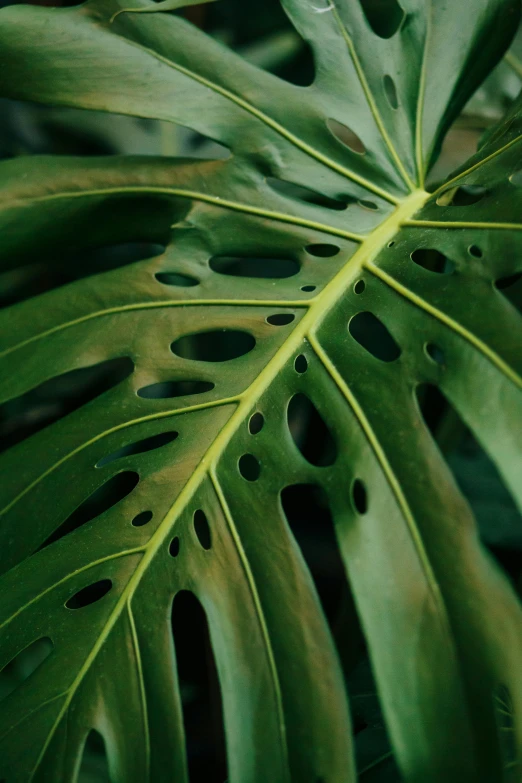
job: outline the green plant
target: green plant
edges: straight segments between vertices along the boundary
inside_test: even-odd
[[[226,160],[197,162],[153,157],[106,158],[28,157],[0,163],[1,269],[67,255],[74,266],[77,250],[120,241],[164,244],[164,252],[26,300],[0,313],[1,400],[14,407],[37,389],[110,367],[112,389],[95,388],[85,405],[1,455],[1,667],[38,640],[46,639],[52,654],[1,704],[0,773],[9,783],[75,780],[86,734],[95,727],[105,738],[112,778],[123,783],[186,781],[182,720],[169,622],[173,596],[181,589],[196,593],[207,615],[223,696],[230,782],[346,783],[355,779],[347,702],[335,649],[307,568],[290,531],[280,494],[289,486],[315,485],[325,491],[369,650],[390,737],[405,781],[514,781],[520,778],[522,690],[522,612],[511,587],[479,543],[473,517],[421,415],[421,394],[436,385],[482,443],[520,503],[521,315],[503,293],[521,274],[520,114],[517,107],[487,134],[478,153],[444,183],[425,187],[442,138],[472,93],[505,52],[519,20],[516,0],[476,0],[438,4],[423,0],[389,1],[380,16],[367,0],[282,0],[283,7],[315,53],[316,79],[311,87],[297,87],[246,63],[177,16],[130,13],[115,0],[95,0],[75,9],[11,6],[0,13],[0,92],[5,96],[173,121],[212,138],[233,151]],[[132,10],[163,11],[189,4],[169,0]],[[258,276],[259,258],[269,259],[274,279]],[[306,422],[323,435],[310,446]]]

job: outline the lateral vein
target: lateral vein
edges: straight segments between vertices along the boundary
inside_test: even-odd
[[[458,322],[411,291],[370,261],[365,262],[365,268],[401,295],[445,325],[465,339],[476,348],[512,382],[522,389],[522,378],[490,347]]]

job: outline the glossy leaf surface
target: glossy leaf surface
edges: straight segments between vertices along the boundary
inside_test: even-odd
[[[359,0],[318,3],[284,0],[283,7],[315,53],[316,77],[310,88],[296,87],[250,65],[174,15],[119,13],[127,4],[101,0],[65,10],[15,6],[0,12],[0,90],[7,96],[163,119],[186,125],[231,148],[226,160],[197,162],[148,157],[14,159],[0,163],[1,271],[65,254],[73,266],[79,249],[124,242],[155,243],[166,248],[128,265],[87,277],[0,312],[0,405],[20,406],[28,393],[73,372],[127,357],[126,373],[71,412],[0,454],[1,668],[38,639],[51,639],[53,652],[0,706],[0,774],[11,783],[75,780],[86,738],[93,729],[103,736],[114,783],[187,781],[183,720],[170,621],[174,595],[190,590],[204,608],[221,687],[230,782],[347,783],[355,779],[348,705],[337,653],[281,497],[287,487],[320,487],[333,516],[337,539],[366,637],[390,737],[405,782],[493,781],[517,771],[518,755],[507,759],[498,729],[497,695],[508,692],[513,715],[522,712],[522,612],[512,589],[479,544],[474,520],[423,420],[415,392],[420,384],[437,384],[494,461],[520,504],[521,315],[494,283],[520,273],[522,191],[512,176],[520,165],[521,124],[518,110],[490,135],[478,154],[433,195],[423,185],[449,123],[508,46],[519,17],[513,0],[474,0],[464,4],[403,0],[404,19],[374,32]],[[220,271],[216,258],[299,265],[298,273],[248,277],[248,263]],[[522,745],[522,727],[514,721],[514,746]]]

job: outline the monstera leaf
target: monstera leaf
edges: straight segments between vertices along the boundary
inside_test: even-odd
[[[436,385],[473,432],[521,501],[522,342],[520,314],[504,294],[522,270],[521,118],[516,110],[489,135],[478,153],[433,193],[424,184],[446,131],[469,97],[506,50],[519,21],[516,0],[433,3],[428,0],[390,0],[379,13],[365,0],[281,0],[289,18],[314,51],[316,74],[310,87],[294,86],[243,61],[176,15],[123,12],[129,0],[93,0],[77,8],[10,7],[0,12],[0,91],[7,97],[162,119],[185,125],[230,149],[228,159],[196,162],[153,157],[21,158],[0,163],[1,269],[65,260],[79,279],[2,311],[0,400],[8,412],[81,382],[81,390],[52,425],[47,417],[27,425],[31,435],[1,454],[1,667],[38,643],[49,654],[0,705],[0,776],[10,783],[76,780],[86,737],[93,728],[104,737],[113,782],[187,781],[183,720],[170,618],[179,594],[193,593],[206,615],[222,694],[229,780],[235,783],[346,783],[355,780],[349,713],[338,657],[312,579],[291,529],[294,498],[326,498],[370,653],[387,727],[404,781],[518,781],[522,727],[522,609],[506,580],[480,545],[473,518],[422,416],[422,394]],[[93,274],[80,250],[133,241],[164,246],[145,259]],[[152,5],[142,1],[137,10],[173,9],[183,3]]]

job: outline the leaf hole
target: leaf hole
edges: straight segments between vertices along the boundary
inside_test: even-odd
[[[464,425],[457,411],[438,386],[424,383],[416,387],[415,394],[420,416],[446,460],[460,491],[466,499],[475,517],[482,542],[486,545],[516,589],[520,583],[520,552],[522,548],[521,515],[495,463]]]
[[[391,248],[397,243],[393,240],[389,242],[387,246],[389,248]]]
[[[139,474],[133,471],[125,471],[119,473],[111,478],[98,488],[72,512],[69,516],[44,542],[37,551],[41,550],[76,530],[106,512],[120,502],[134,490],[140,479]]]
[[[139,514],[133,518],[132,523],[133,527],[141,527],[149,523],[153,517],[153,512],[148,510],[149,511],[144,511]]]
[[[82,754],[82,758],[78,775],[78,783],[110,783],[110,774],[107,751],[104,739],[98,731],[92,729],[87,736]]]
[[[282,509],[289,527],[308,567],[324,612],[331,627],[338,619],[340,602],[347,587],[345,571],[337,543],[334,522],[326,493],[322,487],[314,484],[294,484],[284,488],[280,496]]]
[[[135,365],[129,357],[123,357],[116,359],[111,359],[97,364],[67,372],[50,379],[20,396],[0,404],[0,452],[17,444],[70,414],[114,388],[131,375]]]
[[[468,249],[469,254],[474,257],[477,258],[481,258],[483,257],[483,253],[481,249],[476,245],[471,245]]]
[[[389,104],[393,110],[397,110],[399,106],[399,101],[395,82],[390,75],[386,74],[383,78],[383,85],[385,94]]]
[[[366,152],[366,147],[360,138],[352,129],[336,120],[331,118],[326,121],[327,128],[335,138],[351,151],[359,155],[364,155]]]
[[[182,705],[188,772],[190,781],[203,780],[207,783],[222,783],[227,777],[227,763],[221,690],[212,648],[206,613],[198,599],[190,591],[182,590],[175,595],[172,608],[172,631],[174,644],[177,676]]]
[[[274,314],[266,318],[267,323],[276,326],[285,326],[291,324],[295,319],[295,314],[283,313],[277,313],[279,314]]]
[[[445,357],[444,353],[441,348],[437,345],[433,343],[426,343],[425,347],[425,351],[427,355],[432,361],[441,366],[445,366]]]
[[[288,427],[295,444],[305,459],[311,464],[318,467],[325,467],[333,464],[337,456],[337,447],[331,433],[316,407],[306,395],[299,393],[292,397],[288,405],[287,416]]]
[[[467,500],[474,514],[481,538],[518,591],[520,583],[520,553],[522,549],[522,517],[508,487],[492,459],[471,433],[460,421],[458,414],[446,400],[450,420],[445,423],[443,419],[438,428],[443,437],[448,464],[462,493]],[[448,449],[448,433],[450,437],[450,449]],[[454,436],[455,431],[459,437]]]
[[[175,558],[179,555],[180,549],[180,540],[178,536],[177,536],[172,539],[172,540],[169,546],[169,553],[171,557]]]
[[[0,703],[17,689],[24,682],[40,667],[49,656],[53,649],[53,644],[50,638],[46,637],[42,637],[32,642],[14,656],[0,671]]]
[[[446,399],[440,390],[438,386],[428,383],[417,384],[415,391],[419,410],[426,425],[429,430],[436,439],[439,426],[443,419],[445,413],[449,407]]]
[[[429,248],[419,248],[412,252],[410,256],[414,263],[428,271],[444,275],[452,274],[455,270],[455,264],[443,254],[437,250]]]
[[[386,362],[392,362],[398,359],[402,351],[385,325],[373,313],[364,311],[359,313],[352,317],[349,323],[349,331],[353,338],[368,352],[377,359]]]
[[[197,361],[214,362],[224,362],[239,358],[252,351],[256,344],[256,340],[250,333],[238,330],[224,329],[191,334],[180,337],[170,345],[173,353],[183,358]]]
[[[307,253],[313,256],[323,258],[328,258],[336,256],[340,253],[340,247],[332,244],[318,243],[320,244],[314,244],[308,245],[305,249]]]
[[[509,178],[510,182],[515,186],[517,187],[521,185],[522,185],[522,169],[513,173]]]
[[[295,371],[299,374],[305,374],[308,369],[308,362],[305,356],[301,354],[301,355],[297,356],[295,360],[294,365]]]
[[[240,457],[238,463],[239,471],[242,477],[248,481],[253,482],[257,481],[261,472],[261,465],[255,456],[251,454],[245,454]]]
[[[465,185],[454,188],[452,188],[444,192],[437,198],[436,203],[440,206],[456,206],[460,207],[473,205],[479,202],[487,195],[488,191],[485,187],[477,185]]]
[[[108,579],[103,579],[83,588],[66,601],[65,606],[71,610],[76,610],[84,608],[101,600],[111,590],[113,585],[112,580]]]
[[[210,527],[206,514],[200,508],[194,512],[193,521],[194,528],[198,541],[205,550],[210,550],[212,543]]]
[[[304,292],[312,292],[316,290],[316,286],[314,285],[304,285],[306,286],[302,286],[300,290]]]
[[[359,0],[368,23],[375,34],[381,38],[388,39],[395,35],[401,27],[406,17],[404,11],[396,0]]]
[[[137,393],[140,397],[147,399],[168,399],[207,393],[215,388],[215,384],[209,381],[187,380],[179,380],[177,381],[169,381],[153,384],[139,389]]]
[[[123,447],[116,451],[104,457],[96,463],[96,467],[101,468],[119,459],[129,456],[137,455],[158,449],[171,443],[178,438],[179,433],[175,431],[165,432],[146,438]]]
[[[354,286],[354,290],[355,294],[359,295],[363,293],[366,287],[365,281],[361,279],[361,280],[357,281]]]
[[[517,284],[522,278],[522,272],[518,272],[516,273],[500,279],[495,282],[496,289],[503,290],[508,289]]]
[[[378,211],[379,207],[376,203],[370,200],[363,199],[358,201],[359,206],[371,211]]]
[[[366,514],[368,509],[368,500],[366,487],[364,483],[361,479],[355,479],[352,486],[351,493],[353,505],[357,512],[362,515]]]
[[[263,428],[265,422],[264,417],[260,412],[255,412],[251,417],[249,421],[249,430],[250,434],[255,435],[259,433]]]
[[[346,201],[342,201],[325,195],[305,186],[284,180],[268,177],[266,182],[274,191],[287,198],[319,206],[336,211],[344,211],[347,207]]]
[[[521,313],[522,313],[522,272],[518,272],[518,273],[502,278],[496,281],[495,285],[503,297]]]
[[[182,273],[167,272],[163,273],[157,273],[155,276],[156,280],[163,285],[177,287],[185,287],[183,288],[198,286],[200,281],[193,277]]]
[[[230,148],[209,136],[183,126],[183,130],[187,131],[186,136],[186,142],[190,153],[190,157],[195,157],[204,160],[225,160],[231,156]]]
[[[209,265],[214,272],[225,275],[252,278],[275,279],[283,279],[291,277],[297,274],[300,270],[300,266],[298,262],[289,258],[239,257],[217,256],[210,259]]]

